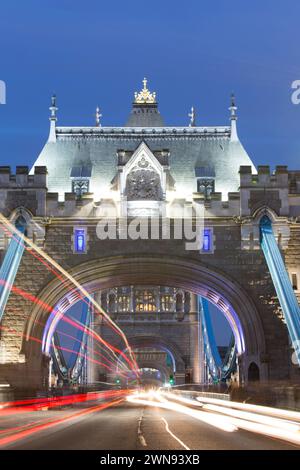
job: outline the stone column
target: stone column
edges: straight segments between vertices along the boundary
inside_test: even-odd
[[[190,310],[189,314],[190,322],[190,362],[193,372],[193,377],[192,379],[193,383],[203,383],[204,379],[204,362],[203,347],[202,328],[198,312],[198,296],[195,294],[191,294]]]
[[[101,373],[101,366],[94,361],[100,360],[98,355],[94,353],[97,347],[95,339],[90,335],[88,337],[88,358],[89,358],[87,366],[87,380],[88,384],[92,384],[99,380],[99,376]],[[90,325],[91,330],[96,332],[97,334],[101,335],[101,327],[102,319],[99,313],[92,308],[91,316]],[[95,301],[101,306],[101,291],[94,294]]]

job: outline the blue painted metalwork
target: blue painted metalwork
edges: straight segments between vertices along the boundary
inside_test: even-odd
[[[25,248],[23,239],[23,235],[26,229],[26,222],[23,217],[19,217],[15,225],[18,230],[19,230],[20,234],[13,234],[6,253],[0,270],[0,322],[1,322],[5,309],[12,288],[14,283],[15,279],[22,257]]]
[[[76,361],[72,369],[71,378],[73,383],[77,383],[86,384],[87,382],[88,354],[89,356],[88,349],[88,343],[89,337],[88,332],[92,326],[93,310],[93,305],[89,302],[86,314],[85,325],[85,329],[84,329],[80,345],[80,348],[77,355]]]
[[[81,343],[82,342],[84,335],[84,331],[78,328],[76,332],[76,340],[74,340],[74,343],[72,349],[75,352],[71,354],[68,361],[68,366],[69,368],[73,368],[76,362],[79,351],[80,353]],[[79,321],[80,326],[85,327],[86,327],[88,320],[89,320],[90,308],[91,307],[89,302],[86,298],[85,301],[81,301],[81,313]]]
[[[288,274],[281,254],[273,232],[271,220],[265,214],[260,222],[261,246],[269,269],[276,292],[285,318],[289,334],[296,356],[299,365],[300,367],[300,308],[296,297]]]
[[[222,379],[225,380],[231,376],[231,374],[235,372],[236,368],[236,363],[237,353],[234,335],[232,334],[230,341],[225,358],[223,362],[222,369]]]
[[[90,302],[82,302],[82,308],[81,317],[79,322],[80,326],[84,327],[84,330],[78,329],[76,335],[76,340],[72,349],[73,352],[67,360],[64,354],[60,349],[60,340],[59,335],[55,330],[52,336],[51,345],[51,354],[53,361],[53,367],[54,371],[64,382],[68,382],[71,384],[83,384],[87,382],[88,349],[88,331],[91,325],[93,314],[93,307]]]
[[[206,359],[206,364],[213,381],[219,381],[221,377],[221,369],[222,363],[216,343],[212,326],[210,317],[209,306],[208,301],[204,298],[198,297],[199,306],[199,310],[201,318],[202,324],[202,330],[204,345],[204,352]]]
[[[199,313],[202,325],[202,330],[204,346],[204,352],[209,373],[215,383],[227,378],[234,372],[236,365],[236,347],[234,335],[232,336],[224,362],[222,362],[216,342],[210,316],[209,303],[205,298],[198,297],[199,307]]]
[[[53,369],[55,373],[63,383],[67,383],[68,381],[68,369],[63,352],[60,348],[60,341],[57,332],[55,332],[52,338],[52,353],[51,355],[53,363]]]

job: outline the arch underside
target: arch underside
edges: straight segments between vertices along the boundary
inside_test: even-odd
[[[70,274],[91,293],[106,289],[131,285],[152,285],[171,286],[181,288],[206,298],[220,309],[229,321],[234,333],[239,355],[258,356],[265,353],[265,340],[261,320],[252,299],[247,295],[240,285],[219,271],[210,269],[196,261],[180,257],[164,258],[157,256],[133,255],[129,257],[118,256],[98,259],[78,265],[71,270]],[[79,295],[75,291],[71,293],[66,292],[65,286],[57,279],[53,279],[43,290],[39,296],[41,301],[53,306],[64,303],[65,312],[73,304],[79,300]],[[45,312],[40,305],[35,305],[33,309],[26,328],[27,337],[31,336],[42,337],[43,329],[47,322],[50,312]]]

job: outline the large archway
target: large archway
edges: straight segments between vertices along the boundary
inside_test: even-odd
[[[89,292],[110,288],[114,286],[122,286],[138,284],[157,284],[182,288],[206,298],[220,309],[228,320],[234,333],[239,356],[243,357],[246,367],[253,360],[260,364],[260,357],[265,354],[265,340],[262,324],[254,303],[238,283],[220,271],[209,268],[196,261],[180,257],[164,258],[157,256],[134,255],[129,257],[110,257],[92,261],[75,266],[70,272],[80,284],[85,286]],[[61,302],[70,303],[78,301],[76,292],[71,295],[66,295],[66,288],[59,280],[53,279],[40,293],[39,297],[41,301],[53,306]],[[40,305],[35,305],[33,309],[26,328],[27,338],[33,336],[42,338],[49,315]],[[32,354],[38,355],[37,346],[29,346],[25,339],[24,346],[24,351],[29,361]]]

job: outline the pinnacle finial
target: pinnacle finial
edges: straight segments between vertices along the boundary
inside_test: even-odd
[[[236,114],[237,108],[235,98],[235,96],[233,92],[231,95],[231,104],[229,108],[229,109],[231,113],[230,120],[237,120],[237,116]]]
[[[57,121],[57,113],[58,109],[56,105],[56,96],[54,93],[51,98],[51,107],[50,105],[49,109],[51,113],[50,116],[50,120],[53,121]]]
[[[236,123],[237,119],[237,113],[236,115],[237,108],[235,98],[235,96],[233,92],[231,95],[231,104],[229,108],[230,113],[231,129],[231,134],[230,138],[231,142],[239,141],[238,140],[237,127]]]
[[[196,125],[196,112],[194,107],[192,105],[191,110],[191,111],[192,112],[188,113],[188,117],[190,117],[190,120],[189,127],[195,127]]]
[[[56,105],[56,96],[54,93],[51,98],[51,105],[49,108],[51,114],[49,119],[50,121],[50,129],[48,141],[51,142],[56,142],[56,131],[57,113],[58,109]]]
[[[101,127],[101,122],[100,122],[102,115],[100,112],[100,109],[98,105],[96,108],[95,119],[96,127]]]
[[[150,92],[147,87],[148,80],[145,77],[142,82],[143,82],[143,89],[139,92],[135,92],[134,97],[135,95],[135,98],[134,103],[139,104],[156,104],[156,93],[154,92]]]

